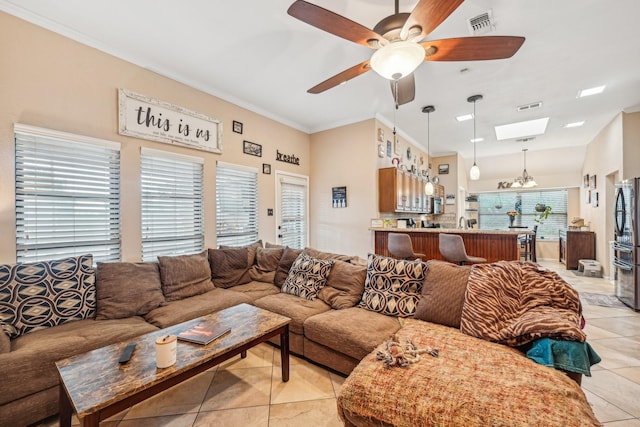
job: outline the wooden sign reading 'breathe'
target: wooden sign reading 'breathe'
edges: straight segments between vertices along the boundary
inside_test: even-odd
[[[125,135],[207,151],[218,153],[222,153],[222,122],[217,119],[165,102],[147,97],[124,89],[119,89],[119,133]]]

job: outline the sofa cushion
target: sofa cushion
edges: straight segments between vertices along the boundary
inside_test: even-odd
[[[368,258],[367,275],[363,295],[359,307],[391,316],[408,317],[414,314],[422,289],[426,267],[422,261],[413,261],[399,260],[374,254],[369,254]]]
[[[320,289],[325,285],[331,269],[335,261],[333,260],[319,260],[302,253],[298,257],[292,266],[288,276],[281,289],[282,292],[301,297],[312,301],[315,300]]]
[[[122,318],[144,314],[161,305],[165,302],[161,287],[159,268],[158,263],[104,262],[97,262],[96,279],[97,309],[96,319],[101,320]]]
[[[257,299],[268,295],[272,295],[280,293],[280,288],[276,287],[273,283],[262,282],[256,281],[252,281],[246,284],[236,286],[232,288],[232,291],[241,293],[249,297],[253,301]]]
[[[421,298],[416,308],[414,318],[452,327],[459,328],[468,280],[471,266],[461,266],[447,262],[430,259],[427,263],[427,267]]]
[[[166,301],[173,301],[204,293],[215,288],[211,280],[211,271],[206,250],[198,254],[175,256],[159,256],[158,260],[160,271],[162,286],[162,290],[165,297]]]
[[[81,256],[49,261],[8,265],[0,265],[0,321],[3,331],[13,338],[44,328],[59,325],[72,321],[86,319],[94,316],[96,307],[95,282],[95,274],[92,255]]]
[[[357,257],[352,256],[334,253],[321,251],[313,248],[305,247],[303,251],[310,256],[317,259],[328,260],[340,260],[342,261],[349,262]]]
[[[342,309],[352,307],[358,304],[362,296],[366,275],[367,268],[363,265],[354,265],[337,259],[330,272],[325,286],[318,292],[318,297],[335,309]]]
[[[230,289],[214,288],[211,291],[187,298],[170,302],[163,306],[157,308],[144,315],[145,320],[158,327],[163,328],[215,312],[238,304],[251,302],[251,298],[239,292]]]
[[[0,405],[21,398],[57,385],[59,381],[54,363],[59,360],[137,336],[158,330],[138,316],[124,319],[104,320],[87,319],[71,322],[51,328],[42,329],[17,338],[12,341],[12,352],[2,355],[2,381],[0,381]]]
[[[255,281],[268,282],[273,283],[278,265],[284,251],[284,248],[257,248],[256,259],[256,264],[252,266],[249,272],[251,279]]]
[[[297,249],[286,247],[284,250],[279,262],[274,278],[274,283],[277,287],[281,288],[285,281],[288,276],[290,269],[294,262],[302,251],[301,249]]]
[[[231,248],[227,249],[209,249],[208,254],[211,271],[211,277],[215,286],[219,288],[227,288],[246,283],[251,281],[249,270],[251,266],[248,262],[248,248]]]
[[[248,263],[250,266],[254,264],[256,255],[257,248],[263,247],[263,243],[261,239],[255,242],[248,245],[238,246],[220,245],[219,249],[235,249],[244,248],[248,249]]]
[[[331,310],[308,318],[304,323],[304,333],[306,338],[315,342],[359,360],[363,358],[378,345],[401,327],[399,318],[387,316],[357,307],[340,310]]]
[[[280,293],[275,295],[270,295],[256,300],[252,303],[256,306],[282,315],[291,318],[291,322],[289,326],[290,332],[303,335],[303,325],[306,319],[314,315],[328,311],[331,308],[325,303],[318,299],[311,301],[289,294]]]

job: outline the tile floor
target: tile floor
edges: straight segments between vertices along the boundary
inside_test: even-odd
[[[147,427],[164,426],[171,427],[238,426],[246,427],[323,426],[341,426],[336,410],[336,397],[344,379],[340,376],[292,356],[290,382],[281,383],[278,352],[271,345],[263,344],[249,352],[246,360],[234,359],[138,405],[101,424],[105,427]],[[610,308],[584,304],[588,340],[602,358],[602,362],[592,368],[592,377],[583,377],[583,389],[599,420],[607,427],[640,427],[640,314],[626,308]],[[613,293],[613,282],[602,279],[578,277],[556,262],[540,261],[543,265],[556,271],[579,291],[601,293]],[[58,420],[50,420],[37,427],[58,426]]]

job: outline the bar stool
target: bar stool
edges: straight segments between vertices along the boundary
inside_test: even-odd
[[[521,250],[520,254],[521,258],[525,260],[529,260],[533,262],[537,262],[536,249],[536,240],[538,225],[534,225],[532,232],[535,234],[531,235],[528,234],[520,238],[520,244]]]
[[[426,255],[421,253],[416,253],[414,252],[410,236],[408,234],[400,233],[388,233],[388,252],[393,256],[397,258],[404,259],[415,259],[419,258],[426,257]]]
[[[466,263],[483,263],[488,261],[485,258],[472,256],[467,255],[462,237],[458,235],[441,233],[439,235],[439,250],[441,254],[446,260],[462,265]]]

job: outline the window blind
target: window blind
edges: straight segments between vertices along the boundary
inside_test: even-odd
[[[307,181],[282,178],[281,183],[281,215],[280,244],[295,248],[301,249],[307,246]]]
[[[203,187],[203,162],[201,158],[186,156],[143,148],[141,155],[141,213],[142,257],[143,261],[153,261],[160,255],[168,255],[191,254],[201,252],[204,246]]]
[[[531,229],[538,224],[537,239],[558,239],[558,231],[567,227],[567,209],[568,199],[566,190],[544,190],[542,191],[484,193],[478,194],[479,216],[479,228],[484,229],[499,229],[508,230],[509,222],[506,212],[515,211],[519,213],[514,221],[514,225],[523,226]],[[552,210],[548,218],[538,222],[539,214],[535,209],[538,204],[551,206]]]
[[[16,258],[18,262],[30,262],[88,254],[92,254],[95,261],[119,261],[121,254],[120,216],[120,147],[118,143],[17,124],[15,130]]]
[[[243,246],[256,242],[258,238],[258,207],[257,170],[230,164],[218,162],[216,172],[216,232],[218,245]]]

